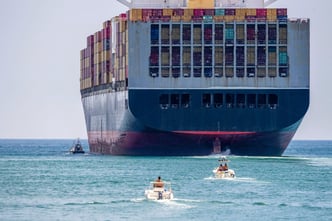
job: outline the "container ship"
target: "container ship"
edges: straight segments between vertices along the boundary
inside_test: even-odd
[[[104,22],[99,30],[88,36],[86,48],[81,50],[81,64],[80,89],[87,131],[90,152],[104,154],[139,156],[198,156],[221,153],[252,156],[281,156],[290,143],[309,107],[310,38],[309,19],[288,17],[287,8],[274,8],[266,7],[276,1],[251,0],[117,0],[128,7],[127,11]]]

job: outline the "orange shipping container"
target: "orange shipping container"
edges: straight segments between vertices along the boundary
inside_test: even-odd
[[[173,9],[163,9],[163,16],[172,16],[173,14]]]

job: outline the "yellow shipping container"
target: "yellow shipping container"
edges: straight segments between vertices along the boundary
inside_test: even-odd
[[[173,21],[181,21],[181,16],[172,16],[171,19]]]
[[[277,15],[267,15],[267,20],[270,21],[277,21]]]
[[[125,21],[121,21],[119,22],[120,26],[120,30],[118,31],[123,32],[127,29],[126,28],[127,22]]]
[[[256,16],[256,9],[246,9],[246,15],[249,16]]]
[[[85,63],[84,67],[87,68],[90,66],[90,57],[87,57],[84,62]]]
[[[217,22],[224,21],[224,16],[220,15],[216,15],[218,16],[213,16],[213,20]]]
[[[267,16],[272,15],[277,16],[277,9],[267,9]]]
[[[229,22],[230,21],[234,21],[235,20],[235,16],[231,15],[225,15],[224,17],[224,21]]]
[[[236,15],[235,17],[235,21],[244,21],[245,20],[245,16],[243,15]]]
[[[246,9],[236,9],[236,16],[243,16],[243,18],[246,14]]]
[[[192,20],[192,16],[190,15],[191,16],[187,15],[183,15],[185,16],[182,16],[182,21],[186,22],[190,22]]]
[[[184,9],[184,16],[190,16],[190,19],[193,15],[193,9]]]
[[[172,16],[173,14],[173,9],[163,9],[163,16]]]
[[[130,18],[130,21],[141,21],[142,19],[142,9],[131,9],[129,13],[130,15],[129,14]]]
[[[188,0],[188,8],[214,8],[214,0]]]

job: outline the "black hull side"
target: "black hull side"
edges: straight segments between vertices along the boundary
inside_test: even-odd
[[[118,92],[110,92],[95,94],[88,96],[83,96],[82,100],[85,114],[90,150],[90,152],[96,153],[117,155],[148,156],[199,156],[212,154],[214,150],[214,142],[217,137],[220,141],[220,146],[221,152],[225,151],[235,155],[258,156],[280,156],[284,152],[296,131],[308,106],[308,92],[299,91],[297,94],[293,92],[294,96],[287,97],[299,99],[302,95],[301,104],[288,100],[287,103],[291,115],[287,114],[287,108],[283,107],[278,110],[266,110],[267,114],[261,116],[269,117],[268,111],[272,111],[273,120],[265,121],[270,129],[274,125],[279,125],[272,130],[248,130],[247,122],[238,121],[236,130],[226,130],[222,124],[218,129],[216,124],[211,125],[215,128],[203,128],[208,124],[202,124],[202,127],[196,130],[181,128],[178,130],[171,131],[158,128],[153,128],[144,124],[144,119],[136,116],[131,112],[128,97],[127,91],[122,91]],[[286,116],[281,124],[279,123],[277,117],[281,110]],[[239,113],[240,109],[233,112],[227,110],[223,113],[229,113],[228,118],[234,118],[234,113]],[[176,126],[178,120],[175,113],[169,120]],[[285,118],[289,123],[293,115],[293,122],[287,126],[281,127],[280,125],[286,125]],[[254,127],[266,128],[266,125],[255,123]],[[253,114],[255,110],[243,110],[243,114],[249,112]],[[148,112],[152,118],[157,116],[151,112],[152,107]],[[265,122],[261,118],[255,117],[260,120],[255,122]],[[158,102],[156,102],[156,108],[160,108]],[[241,125],[245,125],[246,129],[241,129]],[[146,93],[146,100],[150,100]],[[150,96],[155,96],[151,92]],[[257,111],[262,113],[262,109]],[[135,100],[142,101],[136,98]],[[220,128],[224,130],[217,130]]]

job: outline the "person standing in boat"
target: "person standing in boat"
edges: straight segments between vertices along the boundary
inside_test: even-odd
[[[154,185],[154,187],[160,187],[160,188],[164,187],[164,185],[163,181],[162,181],[160,176],[157,176],[159,177],[155,180]]]

